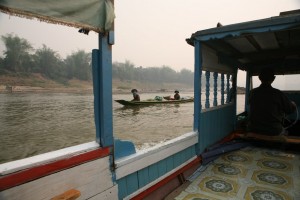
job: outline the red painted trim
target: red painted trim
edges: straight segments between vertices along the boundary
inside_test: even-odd
[[[218,142],[216,143],[221,144],[231,141],[232,141],[232,140],[237,138],[237,134],[238,133],[234,132],[225,137],[221,140]]]
[[[110,147],[105,147],[107,148],[101,148],[77,155],[75,155],[69,158],[64,158],[61,160],[54,161],[54,162],[43,165],[37,166],[17,172],[0,177],[0,191],[2,191],[13,187],[33,180],[61,171],[84,163],[90,161],[110,155]]]
[[[142,192],[136,196],[130,199],[133,200],[138,200],[142,199],[146,197],[154,191],[171,181],[171,180],[175,178],[180,174],[197,164],[199,164],[201,162],[201,158],[199,157],[196,158],[188,164],[175,172],[159,182],[152,186],[146,190]]]

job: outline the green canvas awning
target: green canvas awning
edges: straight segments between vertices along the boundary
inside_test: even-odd
[[[41,0],[0,0],[0,11],[12,15],[29,18],[36,18],[42,21],[45,21],[50,23],[59,24],[90,30],[97,32],[103,32],[107,31],[111,29],[115,17],[114,10],[114,6],[110,0]]]

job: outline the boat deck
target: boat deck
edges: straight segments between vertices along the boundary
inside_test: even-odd
[[[166,199],[185,200],[205,199],[216,200],[239,200],[237,199],[256,200],[285,200],[300,199],[300,154],[298,153],[281,150],[250,146],[242,149],[224,154],[215,160],[204,166],[202,166],[191,176],[189,181],[167,197]]]

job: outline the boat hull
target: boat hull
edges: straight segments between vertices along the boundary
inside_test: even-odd
[[[192,102],[195,100],[192,98],[188,99],[178,100],[160,101],[135,101],[119,100],[114,100],[117,102],[125,106],[144,106],[149,105],[166,104],[178,104]]]

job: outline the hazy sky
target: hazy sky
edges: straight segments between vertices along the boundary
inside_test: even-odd
[[[300,0],[226,0],[221,1],[213,0],[208,1],[194,0],[178,1],[180,0],[115,0],[115,44],[113,47],[113,61],[123,62],[127,60],[131,61],[135,66],[149,67],[166,65],[179,72],[183,68],[193,70],[194,64],[194,60],[193,47],[186,43],[185,39],[190,37],[191,34],[199,30],[215,27],[218,22],[224,25],[260,19],[274,16],[278,16],[280,12],[291,10],[300,9]],[[63,58],[74,51],[81,50],[88,52],[98,47],[98,35],[91,31],[88,36],[83,34],[78,33],[78,29],[49,24],[35,20],[31,20],[15,17],[0,13],[0,36],[9,33],[14,33],[20,37],[26,39],[36,48],[40,48],[43,44],[60,53]],[[4,49],[2,41],[0,43],[0,52],[2,53]]]

